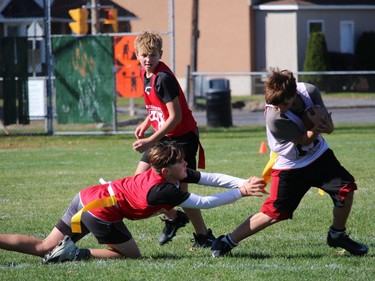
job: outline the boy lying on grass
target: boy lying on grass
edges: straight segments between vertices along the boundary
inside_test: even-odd
[[[144,219],[164,212],[176,206],[199,209],[208,209],[231,203],[245,196],[261,196],[267,192],[263,189],[266,185],[262,178],[251,177],[247,180],[218,173],[206,173],[188,169],[184,160],[183,150],[176,144],[157,143],[151,150],[149,156],[150,163],[152,168],[140,174],[106,183],[82,189],[74,198],[64,214],[45,240],[21,234],[0,234],[0,248],[7,250],[43,257],[42,264],[78,260],[86,260],[92,258],[140,258],[141,254],[137,244],[122,220],[125,218],[133,220]],[[180,190],[180,182],[186,182],[219,187],[232,188],[228,191],[207,196],[202,196]],[[100,244],[106,244],[109,249],[85,249],[77,248],[75,243],[90,232],[94,235]]]

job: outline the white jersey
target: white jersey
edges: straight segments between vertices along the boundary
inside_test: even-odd
[[[271,132],[268,126],[266,125],[268,144],[271,150],[275,152],[278,156],[273,167],[275,169],[294,169],[304,167],[308,165],[321,156],[329,147],[328,145],[320,134],[315,141],[309,145],[305,146],[298,144],[296,144],[292,141],[281,141],[276,139]],[[285,113],[286,117],[278,116],[278,118],[286,118],[293,122],[295,127],[297,126],[302,135],[307,131],[301,119],[291,111]],[[307,108],[313,105],[312,101],[304,83],[297,83],[297,93],[302,98]],[[269,110],[273,110],[273,105],[266,105],[265,116]]]

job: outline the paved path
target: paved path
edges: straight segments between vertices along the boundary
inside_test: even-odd
[[[346,123],[375,123],[375,98],[331,98],[327,96],[323,96],[323,99],[327,107],[332,114],[332,117],[335,124]],[[264,104],[258,102],[254,105],[247,106],[242,109],[232,109],[232,120],[233,126],[265,125],[263,113]],[[207,126],[206,110],[194,110],[193,114],[199,126]],[[127,121],[123,122],[125,124],[118,124],[121,126],[135,125],[144,120],[144,108],[138,110],[139,116]],[[128,108],[122,108],[118,110],[125,114],[128,112]]]
[[[323,96],[323,99],[325,104],[327,108],[366,108],[371,107],[375,108],[375,98],[354,98],[356,99],[348,98],[331,98]]]
[[[375,123],[375,98],[371,99],[361,98],[357,99],[345,98],[329,98],[323,97],[326,106],[332,114],[332,117],[335,124],[346,123],[350,124],[353,123]],[[241,110],[237,109],[232,109],[232,120],[233,126],[265,125],[265,122],[263,114],[263,106],[260,106],[256,109],[249,110],[245,108]],[[206,126],[207,122],[206,111],[194,111],[193,114],[199,126]]]

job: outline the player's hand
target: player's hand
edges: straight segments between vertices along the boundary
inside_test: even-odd
[[[144,139],[139,139],[133,143],[133,149],[138,152],[142,153],[148,149],[148,148],[152,146],[152,143],[149,142],[148,138]]]
[[[240,189],[242,196],[253,196],[260,197],[264,195],[262,194],[268,194],[268,193],[265,189],[266,185],[267,185],[263,179],[253,176],[255,177],[250,177],[240,188]]]
[[[148,118],[146,118],[135,130],[135,135],[137,139],[144,139],[145,137],[145,133],[148,129],[150,127],[151,123],[150,123]]]
[[[145,136],[145,131],[148,129],[146,128],[141,124],[141,125],[136,128],[135,131],[135,135],[137,139],[143,139]]]

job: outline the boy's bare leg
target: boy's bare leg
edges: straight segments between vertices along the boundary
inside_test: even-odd
[[[232,238],[235,243],[238,243],[244,239],[252,235],[273,224],[277,222],[278,222],[267,215],[261,212],[259,212],[249,217],[241,224],[231,233]]]
[[[43,257],[46,253],[55,247],[64,236],[57,228],[54,228],[47,238],[43,239],[43,240],[38,238],[26,235],[20,234],[0,234],[0,248],[6,250],[37,256]]]
[[[353,198],[354,191],[353,191],[349,193],[345,199],[345,204],[344,206],[339,208],[335,206],[333,209],[333,222],[332,226],[336,229],[345,229],[346,223],[352,208]]]
[[[206,226],[200,209],[197,209],[183,208],[184,212],[186,213],[190,220],[195,230],[196,234],[199,234],[206,235],[208,230]],[[188,184],[186,183],[181,183],[181,189],[184,191],[188,191]]]

